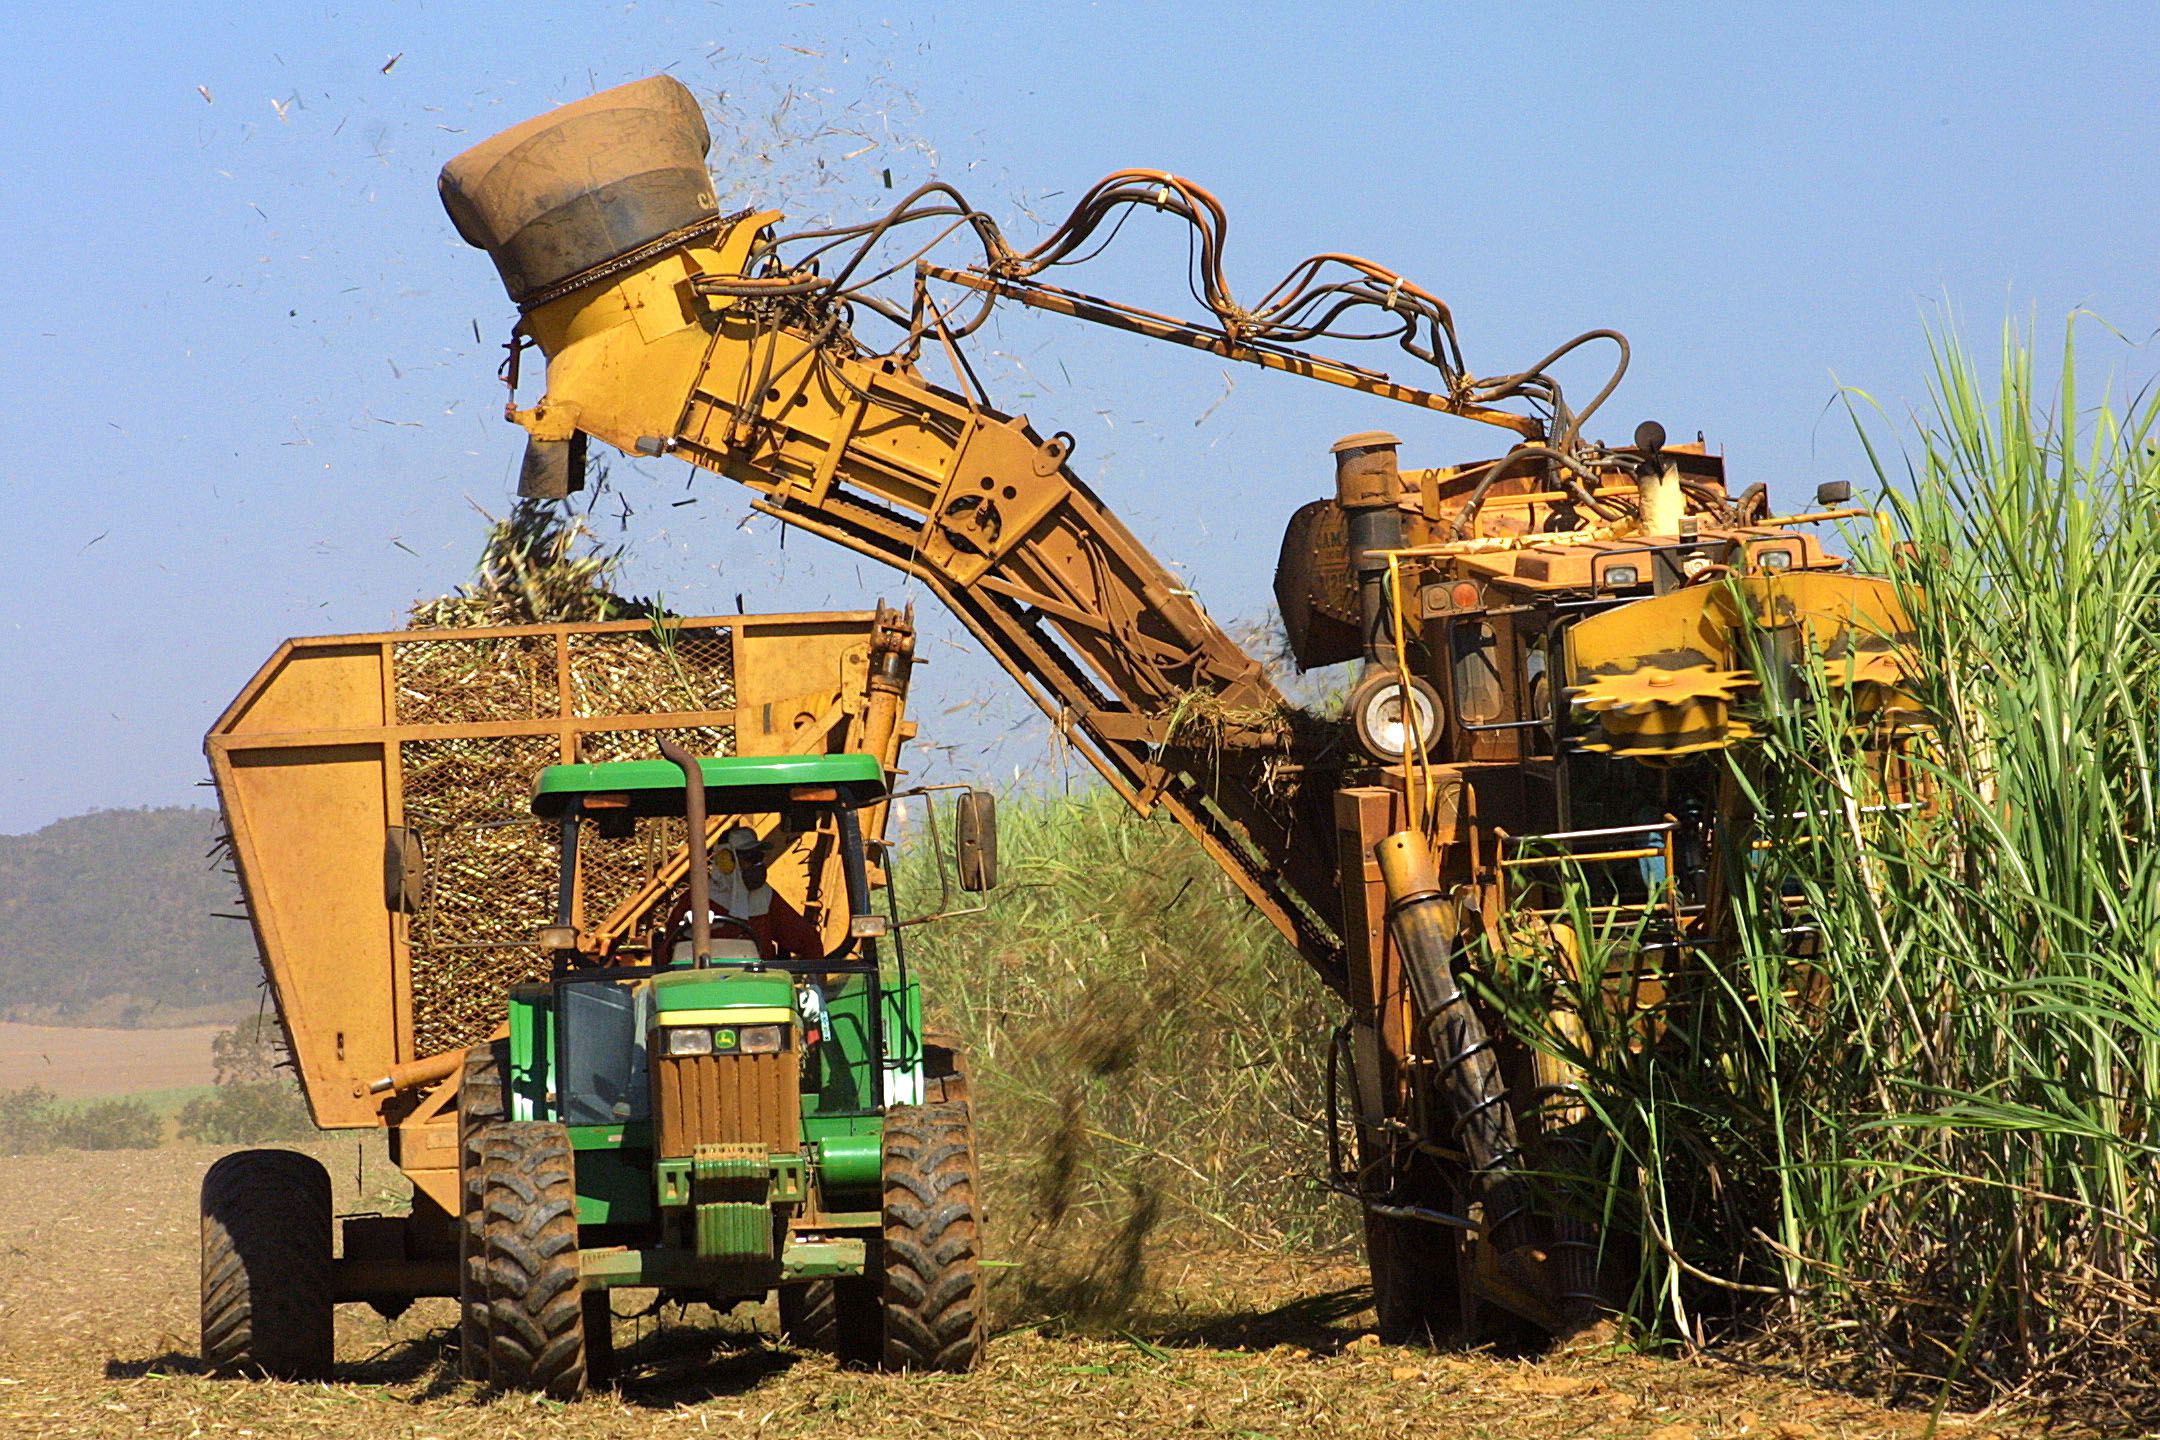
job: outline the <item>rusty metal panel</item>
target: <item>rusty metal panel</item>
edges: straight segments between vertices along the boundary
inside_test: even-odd
[[[1308,670],[1359,659],[1364,651],[1357,580],[1351,569],[1345,512],[1335,499],[1310,502],[1295,512],[1286,528],[1273,583],[1277,604],[1298,668]]]
[[[688,1157],[701,1145],[754,1143],[765,1146],[768,1154],[793,1154],[800,1146],[799,1060],[792,1051],[766,1055],[703,1056],[655,1060],[652,1065],[657,1155],[664,1158]]]

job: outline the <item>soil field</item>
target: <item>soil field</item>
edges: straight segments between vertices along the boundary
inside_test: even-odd
[[[919,1378],[848,1373],[759,1337],[771,1317],[746,1308],[721,1322],[701,1308],[618,1323],[626,1370],[622,1389],[565,1406],[523,1397],[487,1397],[455,1380],[452,1304],[422,1301],[394,1323],[356,1306],[339,1310],[340,1382],[330,1386],[212,1381],[196,1370],[197,1183],[218,1148],[178,1147],[149,1152],[59,1153],[0,1162],[0,1435],[409,1437],[676,1436],[728,1431],[775,1436],[1077,1437],[1094,1435],[1448,1437],[1710,1440],[1714,1437],[1920,1437],[1926,1420],[1724,1365],[1631,1357],[1567,1356],[1535,1364],[1383,1346],[1374,1339],[1360,1270],[1229,1249],[1160,1259],[1160,1280],[1143,1311],[1112,1334],[1084,1334],[1041,1322],[1002,1331],[976,1374]],[[375,1136],[312,1144],[333,1173],[341,1207],[394,1208],[402,1192]],[[1950,1417],[1939,1433],[1962,1437],[2016,1433]],[[623,1293],[616,1305],[625,1314],[651,1297]]]
[[[215,1025],[165,1029],[109,1029],[0,1023],[0,1090],[41,1084],[61,1097],[116,1095],[210,1085],[213,1080],[210,1043],[229,1026]]]

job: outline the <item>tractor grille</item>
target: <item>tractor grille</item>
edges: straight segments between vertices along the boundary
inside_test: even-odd
[[[800,1146],[799,1064],[795,1053],[659,1058],[653,1062],[654,1114],[660,1158],[689,1157],[699,1145],[754,1142],[765,1145],[769,1154],[793,1154]]]

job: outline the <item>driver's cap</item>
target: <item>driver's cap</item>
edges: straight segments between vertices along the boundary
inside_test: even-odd
[[[748,826],[739,825],[729,829],[721,838],[722,847],[741,856],[756,852],[762,848],[756,832]]]

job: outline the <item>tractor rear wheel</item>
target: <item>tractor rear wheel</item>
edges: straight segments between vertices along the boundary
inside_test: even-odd
[[[500,1389],[534,1391],[562,1400],[576,1396],[586,1381],[586,1348],[579,1264],[579,1240],[573,1157],[567,1130],[558,1123],[502,1120],[486,1128],[480,1138],[480,1245],[486,1284],[488,1384]]]
[[[488,1317],[485,1264],[481,1245],[482,1161],[480,1142],[485,1129],[507,1117],[504,1078],[508,1046],[500,1041],[471,1047],[466,1053],[457,1099],[460,1212],[458,1218],[460,1301],[459,1370],[466,1381],[487,1384]]]
[[[780,1334],[785,1342],[800,1349],[829,1353],[835,1350],[836,1305],[833,1280],[815,1280],[781,1288],[778,1293]]]
[[[250,1374],[282,1379],[324,1379],[332,1369],[334,1305],[331,1184],[326,1169],[312,1157],[286,1150],[248,1150],[224,1156],[208,1170],[201,1188],[201,1344],[204,1367],[216,1375]]]
[[[924,1101],[929,1104],[948,1103],[968,1104],[971,1098],[964,1066],[964,1048],[956,1033],[943,1030],[926,1029],[922,1035],[925,1084]]]
[[[883,1299],[872,1246],[872,1274],[815,1280],[779,1291],[780,1331],[785,1342],[798,1348],[833,1355],[846,1368],[875,1368],[883,1362],[884,1344]]]
[[[965,1103],[951,1102],[889,1108],[884,1119],[882,1270],[883,1367],[896,1370],[966,1371],[978,1361],[985,1338],[980,1273],[979,1193],[970,1109]],[[842,1296],[841,1321],[845,1325],[849,1308]]]

